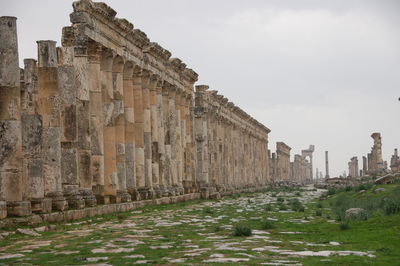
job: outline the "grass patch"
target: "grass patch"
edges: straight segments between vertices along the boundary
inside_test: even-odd
[[[276,228],[276,226],[274,222],[269,220],[264,220],[261,225],[261,229],[263,230],[267,230]]]
[[[251,236],[252,234],[252,229],[246,225],[242,224],[236,224],[233,229],[233,235],[236,236]]]

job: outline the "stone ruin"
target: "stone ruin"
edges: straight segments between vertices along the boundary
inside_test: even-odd
[[[359,174],[358,159],[355,155],[354,158],[353,156],[348,164],[349,177],[356,178],[354,177],[359,177]]]
[[[259,188],[270,182],[269,170],[268,137],[269,130],[223,96],[203,85],[193,87],[199,76],[178,58],[171,57],[171,53],[156,43],[150,41],[146,34],[124,19],[116,18],[116,12],[104,3],[81,0],[73,3],[73,13],[69,16],[73,25],[63,28],[61,46],[56,48],[56,41],[47,40],[37,41],[38,59],[24,59],[24,70],[18,67],[16,17],[0,17],[0,218],[73,209],[79,209],[96,205],[154,199],[196,193],[204,197],[210,197],[218,193],[249,188]],[[289,178],[288,161],[282,178]]]
[[[386,169],[385,164],[382,158],[382,149],[381,134],[376,132],[371,135],[374,141],[373,147],[371,148],[371,152],[367,154],[367,162],[366,171],[365,173],[369,175],[378,175],[384,173]]]
[[[310,145],[308,149],[302,150],[302,155],[296,154],[294,156],[294,161],[290,163],[290,154],[291,148],[283,142],[276,142],[276,153],[272,153],[270,159],[270,179],[275,183],[287,184],[292,183],[302,184],[311,182],[313,178],[312,157],[314,150],[314,145]]]
[[[391,163],[390,165],[392,173],[400,173],[400,158],[398,154],[398,150],[396,149],[394,149],[394,153],[391,158]]]

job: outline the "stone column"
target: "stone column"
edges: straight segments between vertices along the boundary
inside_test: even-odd
[[[173,183],[171,171],[171,142],[170,123],[171,119],[169,109],[169,83],[164,82],[162,89],[162,103],[163,121],[164,143],[163,148],[164,146],[164,154],[161,159],[163,175],[163,183],[164,189],[163,196],[169,196],[173,194],[172,187],[172,183]]]
[[[328,151],[325,151],[325,169],[326,171],[325,178],[330,178],[329,173],[329,168],[328,155]]]
[[[101,85],[103,108],[103,128],[104,162],[104,195],[100,199],[102,203],[106,204],[118,202],[117,193],[117,183],[118,179],[117,175],[116,156],[115,127],[115,113],[112,69],[114,56],[110,50],[104,49],[102,54],[101,67]]]
[[[182,147],[182,118],[181,120],[182,112],[182,103],[181,105],[182,97],[182,92],[181,88],[176,90],[175,98],[175,102],[176,126],[175,131],[176,129],[176,156],[175,160],[176,166],[176,177],[177,187],[176,187],[178,194],[182,194],[184,193],[183,189],[182,178],[183,174],[182,155],[183,148]]]
[[[208,198],[210,193],[209,183],[208,166],[208,132],[206,116],[205,94],[209,87],[205,85],[196,86],[195,98],[194,119],[195,127],[196,155],[196,168],[197,166],[196,174],[197,172],[196,180],[199,190],[201,193],[202,198]]]
[[[42,151],[41,147],[42,141],[42,116],[38,114],[37,105],[38,92],[37,87],[37,62],[33,59],[24,59],[24,89],[21,94],[22,98],[21,101],[22,113],[21,117],[22,135],[23,163],[25,191],[25,198],[30,199],[32,212],[51,212],[52,206],[51,198],[44,198],[44,183],[43,170]]]
[[[102,88],[101,79],[102,81],[101,65],[100,67],[102,49],[100,45],[94,42],[89,42],[88,47],[89,88],[90,116],[90,139],[91,157],[90,161],[91,165],[92,190],[97,200],[95,201],[104,202],[104,150],[103,127],[103,111]]]
[[[135,160],[135,142],[134,111],[134,99],[133,76],[133,63],[129,62],[124,65],[123,85],[124,91],[124,105],[125,127],[125,161],[126,183],[127,190],[131,197],[137,194],[136,185]]]
[[[165,154],[165,135],[164,128],[165,120],[163,109],[163,98],[162,89],[163,83],[160,79],[156,87],[156,109],[157,123],[158,135],[157,150],[158,154],[156,155],[158,160],[159,176],[159,191],[156,191],[156,193],[160,193],[160,197],[164,195],[165,190],[166,182],[164,174]]]
[[[159,109],[157,91],[161,91],[161,85],[157,76],[152,76],[149,87],[150,93],[150,101],[151,123],[151,141],[152,145],[151,147],[152,177],[153,189],[156,197],[161,197],[160,182],[160,175],[159,164],[160,160],[159,143],[159,138],[160,134],[159,132],[160,128],[159,117]]]
[[[142,188],[145,186],[144,177],[144,166],[145,162],[144,153],[144,118],[143,107],[142,84],[142,74],[139,70],[134,73],[133,78],[134,100],[134,116],[135,138],[135,154],[136,176],[136,188]],[[140,198],[140,192],[136,195],[132,195],[134,199],[139,200]]]
[[[75,69],[76,91],[77,101],[76,99],[77,113],[77,129],[78,173],[80,185],[79,189],[80,193],[83,197],[85,204],[89,206],[92,206],[96,205],[97,201],[92,189],[93,185],[93,177],[91,171],[92,166],[91,159],[91,128],[90,124],[91,120],[90,101],[90,93],[92,86],[90,79],[90,75],[92,70],[92,64],[89,64],[88,51],[88,42],[84,42],[80,43],[78,39],[77,46],[75,47],[74,65]]]
[[[16,17],[0,17],[0,185],[0,218],[6,217],[8,208],[8,215],[14,215],[21,216],[31,214],[31,209],[30,202],[23,199],[23,187],[22,154],[21,119],[20,90],[20,72],[18,64],[18,50],[16,21]]]
[[[79,118],[77,112],[77,87],[76,74],[74,64],[74,48],[70,46],[66,47],[58,48],[57,53],[59,63],[58,68],[58,85],[60,97],[59,107],[60,111],[60,132],[61,154],[61,179],[64,195],[70,208],[83,208],[85,204],[84,200],[80,194],[79,189],[80,182],[79,177],[78,141],[78,120]]]
[[[52,198],[52,207],[57,210],[63,210],[67,207],[67,203],[63,195],[62,189],[61,166],[61,154],[60,105],[61,101],[60,90],[58,79],[57,58],[55,41],[38,41],[38,112],[42,117],[43,128],[42,133],[42,147],[43,173],[45,181],[45,192],[46,196]]]
[[[143,104],[144,126],[144,153],[145,159],[144,172],[146,197],[147,199],[154,198],[155,194],[153,189],[152,164],[152,138],[151,123],[152,125],[151,118],[151,107],[150,100],[151,102],[150,91],[150,87],[152,87],[152,91],[156,85],[157,80],[155,76],[147,72],[143,74],[142,87]]]
[[[171,178],[170,176],[171,183],[173,190],[174,195],[179,193],[178,183],[177,176],[177,166],[176,161],[177,155],[176,157],[177,150],[176,145],[177,138],[176,133],[177,121],[175,105],[176,86],[172,85],[168,87],[168,103],[169,129],[168,127],[169,133],[169,139],[170,147],[169,145],[170,153],[170,170]]]
[[[367,163],[367,159],[366,156],[364,156],[362,157],[363,163],[363,170],[362,168],[363,175],[366,175],[368,167]]]
[[[127,192],[126,175],[126,165],[125,142],[125,117],[124,108],[123,101],[124,103],[123,73],[124,63],[121,57],[117,56],[114,60],[113,69],[113,87],[114,97],[113,101],[114,105],[115,127],[115,136],[116,162],[118,182],[117,183],[117,195],[118,201],[125,202],[131,201],[131,195]]]

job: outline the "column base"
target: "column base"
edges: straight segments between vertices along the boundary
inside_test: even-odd
[[[131,200],[134,201],[140,201],[141,199],[140,194],[136,188],[128,188],[128,192],[131,196]]]
[[[3,219],[7,217],[7,205],[5,201],[0,201],[0,219]]]
[[[155,195],[155,193],[153,189],[154,188],[148,187],[141,187],[143,188],[138,188],[138,191],[142,200],[154,199]]]
[[[103,204],[105,205],[110,204],[110,196],[99,195],[95,195],[97,203],[98,204]]]
[[[80,194],[85,202],[85,206],[90,207],[96,206],[97,202],[97,201],[96,197],[91,189],[80,189]]]
[[[68,185],[64,186],[64,195],[66,200],[67,200],[69,208],[76,209],[80,209],[85,207],[85,201],[81,195],[79,190],[77,186],[75,185]]]
[[[127,191],[119,190],[117,192],[118,197],[122,198],[121,199],[121,202],[130,202],[131,200],[131,196]]]
[[[109,201],[111,204],[120,203],[122,202],[121,196],[117,194],[118,195],[109,195],[108,198],[109,196]]]
[[[174,188],[175,191],[175,195],[183,195],[184,193],[184,188],[183,186],[179,184],[180,185],[175,185]]]
[[[31,205],[30,201],[9,201],[11,202],[7,202],[7,215],[10,216],[24,216],[31,215],[32,213],[31,209]]]
[[[159,185],[156,185],[153,187],[154,193],[155,198],[161,198],[162,196],[162,191]]]
[[[63,211],[67,209],[68,207],[68,203],[64,197],[62,192],[60,191],[56,191],[58,192],[51,192],[46,195],[46,197],[51,199],[52,201],[52,210],[59,211]]]
[[[52,212],[52,199],[50,198],[43,198],[39,199],[32,199],[30,200],[31,204],[31,209],[33,213],[48,213]]]

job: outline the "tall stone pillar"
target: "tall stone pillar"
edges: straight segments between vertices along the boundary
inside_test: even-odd
[[[209,162],[208,158],[209,154],[208,149],[208,135],[207,118],[206,120],[207,112],[207,108],[205,104],[206,91],[208,90],[209,86],[203,85],[196,86],[195,99],[194,118],[196,149],[196,174],[197,172],[196,180],[199,190],[203,198],[208,198],[210,194],[209,167],[208,162]]]
[[[142,74],[139,70],[134,73],[133,78],[134,100],[134,116],[135,138],[135,154],[136,176],[136,185],[137,189],[145,187],[144,172],[145,159],[144,154],[144,119],[143,106],[142,83]],[[140,193],[137,194],[132,197],[137,200],[140,199]]]
[[[30,199],[32,212],[51,212],[52,207],[51,198],[44,198],[44,181],[43,170],[42,151],[41,147],[42,141],[42,116],[38,114],[37,103],[38,96],[37,83],[37,62],[33,59],[24,59],[24,88],[21,95],[21,102],[22,112],[21,116],[22,138],[23,160],[23,164],[24,182],[25,186],[24,190],[26,194],[25,198]]]
[[[165,134],[164,130],[165,120],[163,106],[163,95],[162,90],[163,83],[161,79],[157,84],[156,89],[156,95],[157,101],[156,110],[157,114],[158,142],[157,149],[158,153],[159,173],[159,190],[160,196],[163,196],[166,188],[165,171]]]
[[[158,77],[153,75],[149,85],[150,95],[150,102],[151,124],[151,151],[152,175],[152,179],[153,189],[156,197],[161,197],[160,180],[160,171],[159,167],[160,163],[159,140],[160,132],[159,134],[160,127],[159,118],[160,120],[159,114],[159,110],[157,91],[161,90]]]
[[[100,62],[101,62],[102,49],[100,45],[94,42],[89,42],[88,47],[89,88],[90,116],[90,127],[91,157],[90,161],[91,165],[92,187],[92,190],[97,200],[95,201],[104,202],[104,150],[103,127],[103,108],[101,76],[102,77]]]
[[[325,151],[325,172],[326,170],[325,178],[330,178],[329,173],[329,168],[328,155],[328,151]]]
[[[362,157],[363,163],[363,167],[362,171],[363,175],[366,175],[368,168],[367,161],[367,157],[365,156]]]
[[[79,191],[84,200],[84,203],[88,206],[92,206],[96,205],[97,201],[92,189],[93,185],[93,177],[91,171],[92,166],[91,161],[91,130],[90,121],[91,123],[90,98],[91,85],[90,76],[92,67],[89,63],[88,52],[88,42],[79,42],[78,39],[77,44],[74,48],[74,59],[73,63],[75,70],[76,91],[77,101],[76,99],[77,115],[77,149],[78,161]]]
[[[134,111],[134,99],[133,76],[133,63],[129,62],[125,64],[123,77],[124,101],[125,128],[125,161],[126,183],[126,187],[128,192],[131,196],[131,198],[137,194],[136,185],[135,160],[135,142]]]
[[[101,68],[101,85],[103,108],[103,128],[104,162],[104,194],[100,201],[105,204],[114,203],[120,201],[117,197],[117,181],[118,183],[116,160],[115,116],[116,112],[115,109],[113,85],[113,76],[112,69],[114,56],[110,50],[104,49],[102,53]]]
[[[8,215],[14,215],[21,216],[31,214],[30,202],[23,199],[23,187],[22,154],[21,119],[20,90],[20,72],[18,64],[18,47],[16,21],[16,17],[0,17],[0,185],[0,218],[6,217],[8,208]]]
[[[175,98],[175,103],[176,125],[176,159],[175,157],[176,169],[177,191],[180,195],[184,193],[182,181],[183,173],[183,167],[182,160],[183,162],[182,156],[183,158],[182,135],[182,93],[181,89],[177,89],[176,91]]]
[[[150,99],[150,92],[149,88],[151,80],[150,74],[147,70],[143,70],[141,80],[141,91],[142,101],[141,105],[142,115],[142,124],[143,128],[142,135],[143,133],[141,146],[143,150],[143,159],[141,159],[141,164],[143,167],[143,172],[141,185],[138,189],[142,199],[148,199],[153,198],[154,194],[152,180],[151,145],[151,122]]]
[[[61,162],[61,136],[60,105],[61,99],[58,79],[57,58],[55,41],[38,41],[38,112],[42,117],[43,128],[42,133],[42,147],[43,173],[45,181],[45,192],[46,196],[52,198],[52,208],[58,210],[63,210],[68,207],[62,191]]]
[[[80,194],[79,189],[80,182],[79,177],[78,141],[78,129],[77,98],[77,89],[76,74],[74,64],[74,49],[71,45],[67,47],[62,47],[57,49],[58,63],[58,85],[60,97],[59,107],[60,111],[60,134],[61,156],[61,179],[64,195],[70,208],[83,208],[85,204],[84,200]]]
[[[118,201],[126,202],[131,201],[131,195],[127,192],[126,175],[126,164],[125,141],[125,117],[124,108],[123,101],[124,103],[123,73],[124,63],[121,57],[117,56],[114,60],[113,67],[113,89],[114,97],[113,101],[114,105],[115,127],[115,140],[116,158],[117,176],[118,180],[117,185],[117,195]]]
[[[168,105],[169,127],[168,129],[169,133],[169,139],[170,147],[169,145],[170,163],[170,171],[171,177],[170,175],[171,184],[173,188],[173,194],[179,193],[177,174],[177,166],[176,162],[177,156],[176,157],[177,151],[177,137],[176,135],[177,119],[175,103],[176,87],[177,86],[171,85],[168,88]]]

